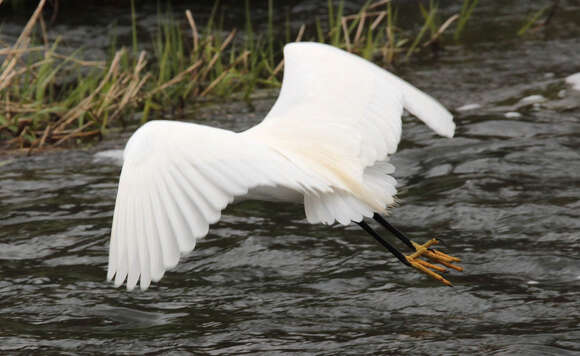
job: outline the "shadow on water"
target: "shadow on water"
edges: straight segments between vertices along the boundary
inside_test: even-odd
[[[104,281],[109,233],[119,171],[119,166],[93,156],[96,151],[122,146],[125,136],[91,149],[57,152],[29,158],[0,158],[0,348],[3,352],[138,353],[167,351],[218,354],[263,353],[376,354],[507,354],[570,355],[580,352],[580,93],[565,85],[563,78],[580,70],[580,41],[578,24],[558,24],[566,29],[546,38],[494,40],[495,30],[469,47],[449,48],[441,62],[418,63],[415,71],[405,70],[402,75],[453,108],[476,103],[479,109],[456,111],[457,133],[453,140],[442,139],[414,119],[407,119],[399,152],[393,157],[400,186],[401,205],[393,211],[391,221],[420,241],[440,234],[452,252],[464,259],[465,274],[451,273],[456,288],[445,288],[397,263],[357,227],[331,227],[307,224],[299,206],[248,202],[228,208],[205,240],[159,283],[146,292],[118,290]],[[239,130],[257,123],[271,104],[270,100],[254,102],[255,112],[238,103],[200,115],[197,121]],[[479,30],[509,22],[510,13],[528,10],[509,1],[491,25],[477,19],[473,26]],[[580,13],[578,4],[563,1],[563,18]],[[482,5],[483,13],[494,10]]]

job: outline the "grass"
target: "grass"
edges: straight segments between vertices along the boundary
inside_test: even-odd
[[[459,20],[457,24],[456,29],[454,33],[454,38],[457,42],[459,40],[468,20],[471,16],[474,10],[477,5],[479,0],[465,0],[462,5],[461,11],[459,15]]]
[[[59,40],[48,42],[42,12],[46,0],[41,0],[16,42],[0,50],[0,58],[5,58],[0,67],[0,149],[20,149],[29,153],[49,147],[78,144],[102,137],[112,127],[138,121],[145,122],[158,112],[182,110],[187,102],[198,102],[207,98],[248,98],[259,88],[276,88],[280,86],[283,63],[281,50],[285,42],[307,40],[329,43],[385,66],[406,61],[439,43],[445,30],[458,20],[455,35],[459,36],[477,1],[465,0],[461,14],[451,16],[440,25],[438,5],[432,0],[428,8],[420,7],[424,22],[418,33],[399,28],[397,18],[397,11],[388,0],[369,1],[355,14],[345,14],[342,2],[327,1],[327,22],[316,18],[313,25],[302,25],[294,35],[287,18],[284,31],[274,25],[274,0],[268,0],[268,19],[265,34],[256,32],[252,18],[250,0],[245,1],[246,22],[243,36],[235,29],[224,31],[216,2],[208,22],[201,28],[188,10],[181,22],[159,9],[159,21],[147,50],[139,43],[137,31],[135,1],[131,1],[132,22],[131,49],[117,48],[115,39],[107,61],[83,61],[81,51],[67,56],[59,53]]]
[[[520,29],[518,30],[517,35],[520,36],[524,36],[529,30],[533,29],[534,26],[543,26],[544,24],[537,25],[542,16],[549,10],[557,6],[557,2],[556,5],[550,6],[546,6],[537,11],[530,15],[528,17]],[[544,21],[547,22],[548,20]]]

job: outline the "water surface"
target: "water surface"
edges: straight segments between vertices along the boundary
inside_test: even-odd
[[[571,355],[580,353],[580,94],[564,84],[564,77],[580,71],[580,42],[577,28],[564,21],[554,34],[517,41],[482,39],[467,47],[450,47],[438,62],[430,60],[403,69],[399,73],[452,108],[477,103],[480,108],[456,112],[457,131],[455,139],[440,138],[415,119],[405,119],[403,140],[394,159],[402,204],[393,211],[389,220],[420,242],[439,235],[446,242],[449,252],[464,259],[465,272],[448,274],[456,287],[447,288],[399,264],[358,227],[308,225],[301,206],[251,202],[230,207],[192,254],[183,257],[177,268],[145,292],[116,289],[105,280],[109,234],[119,171],[115,163],[95,158],[96,151],[122,147],[129,131],[91,149],[56,152],[30,157],[1,157],[0,164],[0,351],[4,353],[158,353],[162,352],[208,354],[418,354]],[[241,131],[260,121],[273,100],[256,100],[251,108],[241,102],[203,110],[194,121]],[[507,14],[526,9],[521,6],[500,11],[497,24],[505,23]],[[565,1],[564,17],[579,13],[577,8]],[[476,28],[486,28],[482,21],[475,21]]]

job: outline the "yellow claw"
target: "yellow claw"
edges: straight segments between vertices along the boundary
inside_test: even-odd
[[[447,271],[445,268],[435,265],[420,259],[422,255],[433,262],[459,271],[463,271],[462,267],[453,264],[452,262],[460,262],[461,259],[446,254],[440,251],[428,249],[429,247],[438,243],[437,239],[431,239],[422,245],[412,242],[417,251],[405,257],[407,261],[415,268],[448,286],[452,286],[451,282],[432,270],[434,270],[443,273]]]

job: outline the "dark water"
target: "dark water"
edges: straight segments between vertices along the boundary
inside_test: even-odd
[[[117,165],[94,157],[95,152],[123,146],[126,134],[88,150],[74,150],[31,157],[0,157],[0,353],[76,353],[273,354],[377,354],[578,355],[580,348],[580,93],[565,85],[563,78],[580,70],[579,26],[565,21],[553,27],[558,31],[521,40],[484,38],[466,47],[450,47],[440,61],[420,63],[401,72],[407,79],[436,96],[451,109],[476,102],[481,108],[456,112],[457,132],[454,140],[439,138],[416,120],[406,120],[403,142],[393,160],[397,168],[401,202],[389,220],[421,242],[437,235],[445,240],[449,252],[463,258],[464,273],[450,272],[455,288],[446,288],[397,263],[360,229],[307,224],[299,206],[249,202],[230,207],[192,254],[183,258],[177,268],[146,292],[115,289],[105,281],[108,241],[119,170]],[[258,122],[272,102],[256,100],[254,112],[243,104],[205,109],[196,121],[239,130]],[[580,14],[573,2],[562,2],[567,6],[561,18]],[[543,95],[537,103],[520,100],[531,95]],[[509,8],[495,22],[499,26],[513,10]],[[474,24],[477,31],[488,27],[481,19]]]

